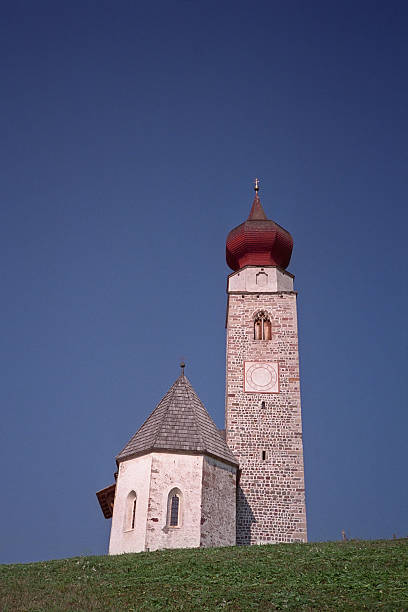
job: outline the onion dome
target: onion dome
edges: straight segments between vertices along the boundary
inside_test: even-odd
[[[229,267],[235,271],[249,265],[256,266],[277,266],[285,270],[289,264],[293,247],[293,239],[289,232],[273,221],[267,218],[258,195],[259,187],[259,182],[256,178],[255,185],[255,196],[249,216],[246,221],[230,231],[226,243],[226,260]]]

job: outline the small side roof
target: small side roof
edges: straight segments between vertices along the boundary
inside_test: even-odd
[[[113,513],[114,500],[115,496],[116,483],[115,483],[97,492],[96,495],[98,499],[100,505],[105,518],[111,518]]]
[[[186,376],[182,373],[147,419],[118,455],[116,459],[118,463],[128,458],[154,451],[170,451],[187,452],[191,451],[209,455],[238,467],[238,461],[229,448]]]

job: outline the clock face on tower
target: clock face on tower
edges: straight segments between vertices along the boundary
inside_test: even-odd
[[[279,368],[277,362],[260,362],[246,361],[244,364],[244,391],[251,393],[279,393]]]

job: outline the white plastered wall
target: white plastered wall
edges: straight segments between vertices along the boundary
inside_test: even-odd
[[[200,535],[203,455],[167,453],[152,453],[150,488],[150,499],[147,520],[146,549],[153,550],[171,548],[188,548],[200,546]],[[179,527],[170,527],[167,523],[167,506],[169,493],[174,488],[181,490],[180,523]]]
[[[157,452],[121,462],[119,466],[110,539],[109,554],[118,554],[170,548],[187,548],[200,546],[203,456],[199,455]],[[167,525],[167,506],[169,493],[175,488],[181,490],[180,525],[175,528]],[[126,515],[128,494],[133,491],[137,494],[135,524],[134,529],[126,529]]]
[[[148,504],[152,458],[150,454],[120,462],[119,466],[114,505],[109,550],[109,554],[119,554],[129,552],[140,552],[145,550],[146,530],[146,519]],[[137,497],[136,504],[135,525],[134,529],[126,529],[126,504],[128,496],[131,491],[135,491]]]

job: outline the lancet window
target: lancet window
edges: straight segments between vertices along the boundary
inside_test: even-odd
[[[182,497],[181,493],[179,489],[174,489],[169,493],[168,500],[167,523],[169,527],[179,527],[181,524],[181,507]]]
[[[254,340],[271,340],[272,334],[272,326],[270,318],[266,311],[261,310],[255,315],[254,322]]]
[[[125,518],[125,522],[124,527],[125,531],[132,530],[135,528],[136,516],[136,511],[137,497],[135,491],[131,491],[127,497],[126,503]]]

